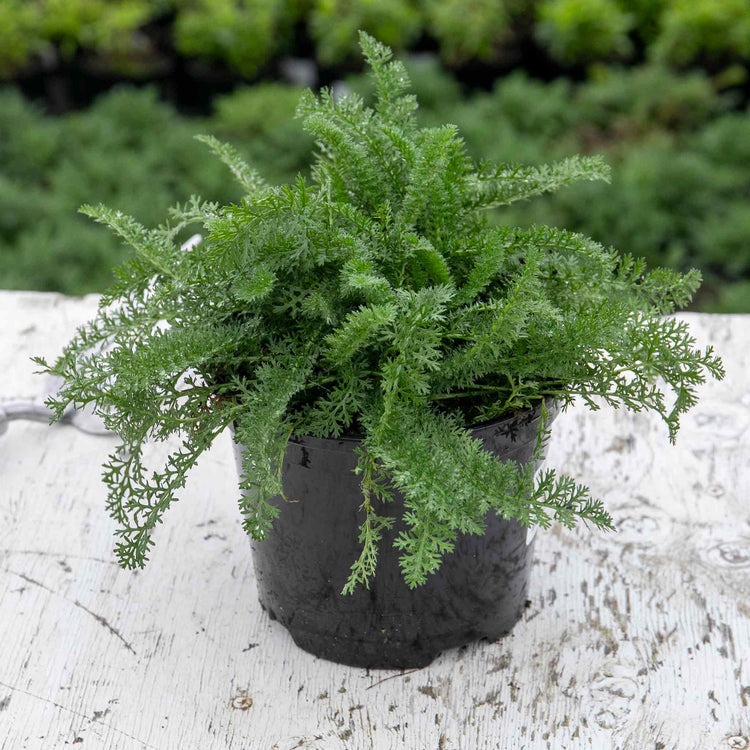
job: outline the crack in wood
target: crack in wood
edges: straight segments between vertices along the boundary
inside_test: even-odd
[[[93,556],[71,554],[67,552],[52,552],[40,550],[26,549],[13,549],[5,548],[0,550],[2,554],[34,555],[42,557],[63,558],[67,558],[99,562],[119,568],[119,564],[115,561]]]
[[[119,631],[115,628],[102,616],[94,612],[76,600],[72,602],[73,604],[86,612],[94,618],[98,622],[107,629],[121,641],[129,651],[130,651],[135,655],[137,655],[130,643],[125,639]]]
[[[125,639],[119,631],[115,628],[101,615],[94,612],[87,607],[76,600],[71,600],[28,575],[2,567],[3,571],[16,576],[30,583],[62,598],[66,601],[87,613],[119,639],[125,646],[130,651],[137,656],[136,652],[129,642]]]
[[[143,740],[120,729],[113,725],[63,705],[55,701],[36,694],[21,688],[0,681],[0,685],[14,692],[20,693],[34,699],[51,705],[59,709],[75,716],[103,726],[127,738],[139,743],[150,750],[158,750],[160,749]]]
[[[416,672],[420,671],[420,668],[416,668],[404,671],[398,674],[392,675],[382,679],[370,685],[366,689],[371,689],[387,681],[397,678],[406,676]]]

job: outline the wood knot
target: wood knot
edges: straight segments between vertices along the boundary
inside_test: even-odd
[[[592,682],[589,689],[593,719],[601,727],[607,729],[616,729],[624,725],[636,703],[636,699],[640,692],[637,678],[632,675],[627,668],[621,665],[614,664],[604,671],[597,673]]]
[[[738,568],[743,568],[750,567],[750,541],[743,539],[737,539],[719,543],[708,549],[706,556],[710,562],[721,567]]]
[[[244,691],[240,691],[230,699],[230,707],[237,710],[246,711],[252,707],[253,703],[253,699]]]

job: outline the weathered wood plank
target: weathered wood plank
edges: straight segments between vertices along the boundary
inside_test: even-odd
[[[224,436],[197,469],[182,499],[157,531],[157,546],[148,569],[135,573],[119,570],[111,553],[113,524],[106,514],[98,466],[116,441],[82,434],[69,427],[14,422],[0,440],[0,749],[64,747],[131,748],[461,748],[750,748],[750,394],[750,317],[689,316],[698,340],[713,342],[729,366],[726,381],[704,387],[701,407],[686,420],[676,447],[668,446],[665,430],[649,416],[574,408],[557,419],[548,462],[585,480],[608,504],[620,529],[615,535],[556,529],[538,534],[530,608],[509,638],[446,653],[429,668],[408,674],[372,672],[329,664],[297,650],[281,626],[268,620],[257,603],[248,543],[240,527],[230,440]],[[38,397],[45,386],[27,357],[34,353],[53,356],[74,327],[92,314],[96,299],[0,292],[0,399]]]

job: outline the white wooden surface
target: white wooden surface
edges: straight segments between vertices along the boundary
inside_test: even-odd
[[[268,619],[259,608],[247,541],[240,528],[229,437],[223,438],[198,468],[183,497],[158,532],[156,550],[148,569],[134,574],[117,568],[111,552],[113,524],[106,514],[99,466],[114,440],[86,435],[70,427],[15,422],[0,439],[0,749],[5,750],[60,748],[79,744],[86,750],[301,748],[503,748],[634,748],[750,748],[750,317],[692,315],[688,317],[700,342],[712,341],[726,360],[728,379],[704,388],[702,406],[686,420],[676,447],[669,447],[663,427],[650,417],[573,409],[556,421],[549,462],[585,480],[610,506],[620,531],[614,535],[556,529],[538,535],[529,609],[511,637],[443,654],[431,667],[410,673],[372,672],[330,664],[298,651],[282,627]],[[0,398],[37,397],[46,386],[27,358],[32,354],[54,355],[74,327],[92,314],[96,299],[66,299],[57,295],[0,292]]]

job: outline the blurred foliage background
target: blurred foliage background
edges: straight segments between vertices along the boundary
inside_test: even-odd
[[[104,289],[111,277],[110,268],[127,253],[107,231],[75,213],[80,203],[101,201],[152,225],[162,220],[168,206],[193,194],[226,202],[240,198],[226,171],[192,136],[206,132],[231,142],[272,182],[287,181],[308,168],[311,145],[292,116],[302,85],[346,87],[370,98],[356,49],[356,29],[364,28],[406,56],[425,124],[455,122],[476,159],[538,163],[576,153],[603,153],[615,169],[612,185],[583,185],[496,213],[495,221],[516,224],[547,223],[584,232],[604,243],[646,257],[651,264],[701,268],[706,281],[695,308],[709,311],[750,312],[750,87],[750,0],[153,0],[0,0],[0,288],[57,290],[74,295]]]

